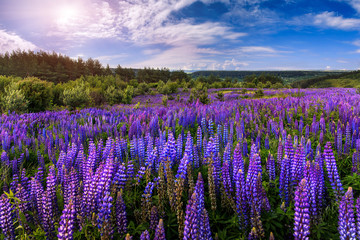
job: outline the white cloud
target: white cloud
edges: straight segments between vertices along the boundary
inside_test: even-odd
[[[331,69],[331,66],[325,66],[327,67],[324,69],[329,70]]]
[[[127,57],[129,55],[125,54],[114,54],[116,55],[111,55],[99,56],[94,59],[96,59],[100,61],[101,62],[107,62],[114,59],[122,59]]]
[[[307,15],[308,20],[307,22],[313,25],[318,26],[324,28],[331,28],[345,30],[359,30],[360,28],[360,19],[356,18],[345,18],[342,16],[335,15],[337,14],[333,12],[325,12],[315,15]]]
[[[337,0],[341,2],[346,2],[351,6],[358,12],[360,13],[360,0]]]
[[[238,70],[239,69],[241,68],[239,67],[245,67],[249,65],[249,62],[239,61],[237,61],[237,60],[233,58],[232,60],[226,60],[222,66],[222,68],[223,70],[234,69],[234,68]]]
[[[240,47],[240,49],[239,50],[245,53],[277,53],[278,51],[270,47],[258,46],[246,46],[244,47]]]
[[[0,29],[0,53],[11,52],[11,51],[19,49],[24,50],[34,50],[39,49],[37,46],[30,42],[22,38],[18,35],[17,34],[8,32]]]

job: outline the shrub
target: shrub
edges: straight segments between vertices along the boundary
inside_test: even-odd
[[[18,89],[18,87],[16,83],[11,83],[6,87],[4,91],[6,93],[2,96],[1,101],[1,103],[3,110],[12,112],[14,111],[18,113],[24,112],[27,110],[28,104],[28,103],[22,90]]]
[[[140,83],[137,88],[139,95],[145,95],[143,94],[148,93],[149,89],[149,85],[143,82],[144,83]]]
[[[264,96],[263,90],[261,89],[260,89],[256,91],[254,95],[255,98],[260,98]]]
[[[92,105],[96,106],[100,106],[104,104],[106,101],[106,97],[105,99],[104,92],[103,93],[102,89],[95,88],[90,90],[90,96]]]
[[[19,81],[18,86],[19,89],[21,89],[25,97],[28,101],[28,110],[31,112],[37,112],[46,110],[50,105],[52,98],[52,90],[53,84],[39,79],[34,77],[28,77],[30,78],[26,78],[23,80]]]
[[[168,99],[167,95],[164,95],[162,98],[162,105],[166,107],[167,105]]]
[[[168,81],[166,84],[166,85],[168,89],[169,93],[177,93],[178,91],[178,83],[176,82]]]
[[[218,92],[216,98],[220,101],[224,101],[224,93],[222,92]]]
[[[86,87],[84,82],[82,82],[71,88],[65,89],[63,93],[63,101],[66,106],[71,110],[72,110],[78,107],[83,107],[89,104],[90,100],[90,91],[88,87]]]
[[[276,83],[272,85],[271,88],[275,89],[279,89],[285,87],[280,83]]]
[[[126,89],[124,91],[122,95],[122,103],[127,104],[131,104],[134,92],[134,87],[130,85],[128,85]]]
[[[122,101],[123,92],[121,90],[117,89],[113,86],[109,86],[106,90],[104,95],[106,100],[109,105],[113,105]]]

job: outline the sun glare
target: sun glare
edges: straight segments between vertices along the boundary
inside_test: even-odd
[[[69,24],[76,19],[79,13],[79,12],[76,6],[63,6],[58,10],[57,23],[61,25],[67,25]]]

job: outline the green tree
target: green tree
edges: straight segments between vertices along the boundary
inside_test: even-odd
[[[125,104],[131,104],[134,92],[134,87],[130,85],[128,85],[126,89],[124,91],[122,97],[122,102]]]
[[[105,97],[108,104],[111,105],[118,103],[120,103],[122,100],[123,92],[121,90],[117,89],[113,86],[109,86],[106,90],[105,93]]]
[[[90,89],[86,86],[84,82],[82,82],[71,88],[65,89],[63,93],[63,101],[66,106],[71,110],[73,110],[78,107],[84,107],[89,104],[90,100]]]
[[[9,84],[5,89],[5,93],[4,94],[1,98],[1,105],[3,110],[12,112],[14,111],[18,113],[25,112],[27,109],[28,103],[22,90],[18,89],[18,84],[13,82],[13,83]]]
[[[28,109],[30,112],[34,112],[45,111],[50,105],[52,98],[52,90],[53,84],[39,79],[34,77],[28,77],[23,80],[19,81],[18,85],[19,89],[21,89],[25,97],[28,101]]]

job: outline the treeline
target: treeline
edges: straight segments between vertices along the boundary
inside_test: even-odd
[[[325,76],[317,77],[292,83],[291,86],[291,87],[296,88],[308,88],[320,82],[330,79],[339,79],[343,78],[360,79],[360,72],[358,69],[357,71],[347,72],[339,74],[329,74]]]
[[[108,64],[105,68],[98,60],[90,58],[85,61],[81,58],[75,59],[54,52],[50,53],[42,51],[37,52],[29,51],[22,51],[18,50],[10,53],[0,54],[0,75],[7,76],[15,76],[23,78],[31,76],[53,83],[64,83],[81,77],[82,76],[100,76],[117,75],[125,82],[135,79],[140,82],[150,83],[154,83],[160,80],[164,81],[189,80],[190,76],[182,71],[171,71],[166,68],[160,69],[148,68],[140,69],[124,68],[119,65],[115,69],[111,69]]]
[[[236,78],[240,80],[244,80],[245,77],[251,75],[259,76],[262,75],[268,75],[277,76],[283,79],[295,79],[312,78],[316,76],[322,76],[327,75],[330,73],[335,75],[340,74],[342,73],[340,72],[335,72],[315,71],[196,71],[191,74],[193,78],[197,78],[201,76],[207,77],[211,75],[213,75],[222,79],[228,77],[232,78]]]

